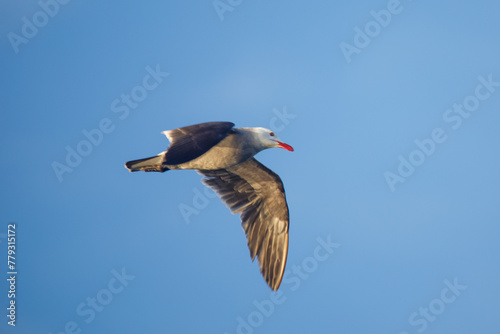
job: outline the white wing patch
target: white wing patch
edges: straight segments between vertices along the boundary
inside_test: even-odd
[[[174,130],[168,130],[161,132],[161,133],[165,135],[170,142],[171,144],[173,141],[173,137],[172,139],[171,132]]]

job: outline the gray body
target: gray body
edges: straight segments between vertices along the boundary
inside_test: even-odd
[[[170,169],[183,169],[206,170],[210,170],[223,169],[231,167],[241,163],[249,159],[259,152],[264,149],[255,143],[251,130],[247,128],[233,128],[224,139],[207,151],[195,159],[180,164],[170,165],[168,159],[163,163]]]

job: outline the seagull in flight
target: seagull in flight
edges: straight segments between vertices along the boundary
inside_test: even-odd
[[[219,197],[234,214],[240,213],[243,230],[245,231],[252,261],[257,257],[263,277],[272,290],[278,290],[284,274],[288,250],[289,212],[283,184],[279,176],[254,158],[257,153],[265,149],[277,147],[293,151],[291,146],[281,141],[273,131],[260,127],[235,128],[233,122],[206,122],[163,132],[171,143],[167,150],[152,157],[126,162],[125,166],[129,171],[162,172],[181,169],[193,169],[203,176],[202,182],[208,187],[214,190]]]

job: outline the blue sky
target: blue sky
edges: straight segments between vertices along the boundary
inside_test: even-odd
[[[498,157],[500,112],[500,57],[498,3],[494,1],[326,1],[308,2],[223,0],[192,3],[123,1],[119,3],[44,0],[38,1],[3,1],[0,5],[0,86],[1,180],[0,257],[7,258],[7,225],[16,223],[16,329],[7,324],[8,291],[6,262],[1,264],[0,299],[0,333],[305,333],[497,333],[500,323],[499,253],[500,249],[500,161]],[[271,293],[250,257],[239,219],[200,184],[200,176],[192,171],[130,174],[123,166],[124,161],[156,155],[169,145],[161,131],[207,121],[232,121],[238,126],[272,127],[296,151],[267,150],[256,157],[283,178],[290,209],[290,247],[285,278],[278,293]]]

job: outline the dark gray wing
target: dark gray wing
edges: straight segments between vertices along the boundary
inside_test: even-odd
[[[163,132],[167,137],[171,143],[164,157],[164,164],[171,165],[178,165],[192,160],[202,155],[225,138],[234,126],[234,123],[230,122],[208,122],[180,128]]]
[[[212,171],[204,170],[197,171],[206,178],[201,181],[216,192],[224,203],[230,208],[233,213],[241,213],[242,226],[247,236],[247,241],[252,261],[257,257],[260,264],[261,273],[271,289],[277,290],[281,283],[285,269],[288,247],[289,213],[283,185],[279,176],[253,158],[231,168]]]

